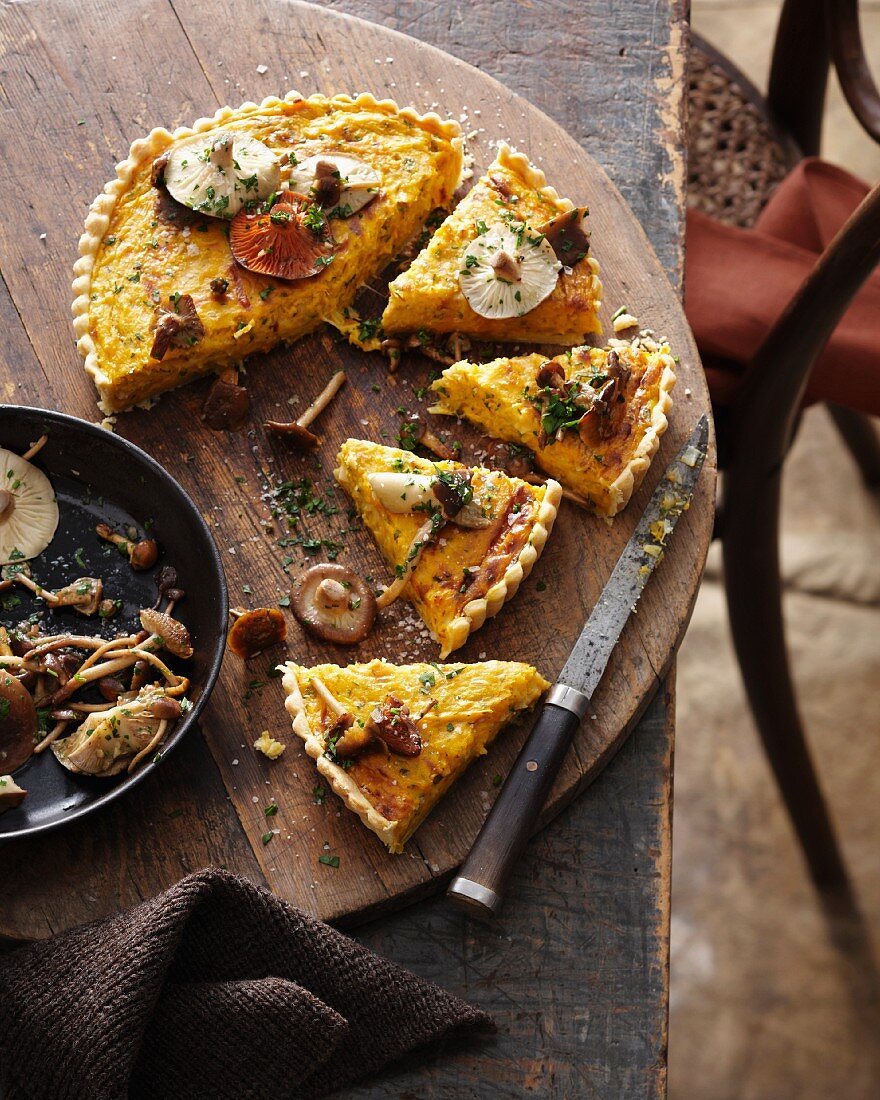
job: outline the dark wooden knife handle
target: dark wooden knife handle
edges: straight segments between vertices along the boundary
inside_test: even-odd
[[[574,734],[580,723],[580,717],[568,709],[548,703],[544,707],[539,719],[504,783],[496,801],[457,877],[451,883],[446,895],[454,904],[471,915],[486,920],[495,916],[501,904],[505,887],[511,871],[530,836]]]

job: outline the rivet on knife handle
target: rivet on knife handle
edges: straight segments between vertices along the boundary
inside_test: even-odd
[[[482,919],[492,919],[499,909],[508,877],[530,836],[566,752],[606,668],[612,652],[646,584],[662,557],[666,542],[689,503],[706,454],[708,439],[708,419],[703,416],[663,476],[619,559],[544,706],[537,723],[515,763],[463,867],[446,894],[459,907]]]

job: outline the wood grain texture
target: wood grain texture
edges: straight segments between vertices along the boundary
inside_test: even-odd
[[[143,1],[120,7],[94,0],[88,4],[26,3],[3,9],[4,91],[21,140],[6,148],[9,180],[32,178],[34,158],[68,186],[61,204],[54,188],[31,189],[22,219],[0,225],[0,268],[27,333],[9,351],[31,399],[94,419],[93,397],[72,347],[68,316],[70,264],[85,208],[133,139],[157,123],[182,124],[218,106],[298,86],[304,92],[369,88],[428,109],[435,104],[466,120],[477,161],[486,164],[495,138],[509,137],[528,150],[574,198],[592,202],[596,251],[605,266],[607,316],[624,300],[677,344],[691,401],[680,400],[663,455],[668,455],[707,401],[696,355],[662,270],[645,257],[644,240],[612,189],[568,136],[512,94],[434,52],[312,9],[271,0],[250,5],[244,32],[237,4]],[[193,776],[190,801],[168,822],[150,817],[150,803],[129,799],[107,815],[105,840],[97,851],[71,844],[65,874],[101,880],[93,895],[61,900],[54,927],[112,910],[179,877],[178,848],[186,843],[195,862],[217,862],[217,800],[221,801],[230,868],[251,875],[256,865],[278,893],[323,916],[367,915],[391,898],[431,890],[466,848],[478,828],[495,774],[503,774],[526,730],[512,731],[458,787],[406,856],[391,860],[336,804],[314,805],[312,768],[293,745],[278,766],[261,761],[247,745],[263,727],[284,734],[277,683],[266,679],[277,653],[246,668],[230,658],[204,724],[205,737],[237,816],[212,779],[204,792]],[[328,482],[336,445],[347,435],[396,431],[393,407],[420,405],[412,391],[423,385],[427,368],[411,365],[389,382],[381,364],[354,356],[323,334],[289,352],[276,352],[249,375],[257,414],[284,409],[293,393],[308,400],[343,357],[353,372],[345,403],[328,418],[319,467],[295,458],[257,432],[220,441],[197,422],[203,389],[182,391],[151,412],[124,416],[117,427],[172,470],[215,524],[233,592],[256,603],[275,601],[288,587],[263,495],[267,476],[308,476],[343,509],[336,518],[309,524],[309,534],[332,538],[344,525],[345,503]],[[681,25],[664,6],[649,19],[650,35],[634,21],[602,71],[583,60],[609,48],[608,31],[571,4],[554,5],[582,56],[562,51],[553,34],[527,59],[542,5],[503,5],[473,4],[459,30],[475,50],[490,21],[523,34],[518,49],[487,51],[510,84],[511,55],[520,56],[527,89],[539,83],[541,65],[558,114],[618,164],[676,278],[680,266],[679,141],[658,141],[663,125],[676,135]],[[699,500],[676,535],[676,551],[646,596],[596,705],[600,718],[585,729],[552,798],[548,814],[556,813],[616,747],[654,691],[690,610],[711,522],[711,477],[704,477]],[[482,653],[534,661],[551,677],[559,668],[634,519],[627,515],[612,528],[575,512],[565,514],[535,577],[548,585],[542,596],[533,580],[500,619],[477,634],[461,656],[474,660]],[[58,886],[52,877],[52,838],[0,851],[0,867],[18,883],[18,902],[3,929],[21,935],[47,934],[39,903]],[[153,870],[111,888],[133,836],[148,833],[154,855]],[[344,558],[382,576],[380,560],[364,538],[353,537]],[[373,5],[384,19],[429,18],[428,4]],[[282,836],[263,848],[264,804],[277,797]],[[586,135],[583,118],[600,119],[615,79],[626,93],[603,126]],[[548,66],[557,54],[580,73],[577,100]],[[327,658],[291,628],[292,653],[300,660]],[[393,618],[369,650],[395,654]],[[337,872],[316,865],[325,844],[345,857]],[[574,588],[578,599],[563,610],[551,595]],[[635,49],[649,64],[619,65]],[[236,821],[254,852],[238,844]],[[124,43],[138,42],[137,65]],[[625,139],[628,115],[640,120]]]
[[[491,1043],[449,1045],[426,1062],[417,1056],[376,1083],[348,1095],[419,1097],[661,1097],[665,1092],[673,700],[662,690],[605,775],[533,841],[510,888],[508,905],[495,932],[465,923],[437,897],[360,928],[361,941],[489,1009],[500,1025]],[[212,4],[197,18],[191,3],[99,3],[48,2],[6,5],[0,14],[0,82],[7,118],[30,119],[28,138],[45,126],[59,147],[65,168],[61,195],[29,187],[21,224],[0,223],[0,270],[15,294],[0,285],[0,313],[5,335],[0,384],[3,399],[55,406],[94,419],[91,393],[81,378],[68,321],[66,290],[76,237],[85,209],[133,138],[158,122],[186,122],[221,103],[259,97],[290,83],[307,93],[325,85],[319,40],[283,2],[248,9],[245,34],[228,35],[218,46],[207,25],[215,18]],[[472,0],[467,4],[414,0],[330,0],[324,4],[417,36],[472,62],[545,110],[602,163],[635,211],[677,290],[682,268],[684,0],[632,0],[610,12],[590,0]],[[0,869],[16,890],[4,892],[0,931],[37,937],[133,903],[195,867],[220,862],[259,882],[262,874],[203,742],[192,735],[161,772],[95,821],[28,845],[0,849]],[[200,406],[194,394],[151,449],[194,491],[236,492],[239,463],[252,463],[249,440],[232,440],[219,467],[201,454],[211,437],[174,435]],[[370,89],[401,82],[381,49],[368,59]],[[229,507],[247,510],[260,491],[253,463],[246,483]],[[234,728],[223,701],[205,723],[208,734]],[[305,830],[333,823],[332,813],[313,808]],[[275,707],[255,699],[254,726]],[[316,391],[330,363],[321,360],[310,382]],[[693,415],[706,404],[703,389],[694,387]],[[12,143],[11,129],[0,136],[4,154]],[[138,441],[139,422],[122,429]],[[6,169],[4,191],[17,184]],[[254,69],[274,60],[263,78]],[[295,902],[309,908],[309,890]]]

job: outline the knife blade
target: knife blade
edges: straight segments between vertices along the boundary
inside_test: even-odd
[[[481,919],[493,919],[501,905],[506,882],[527,841],[574,734],[586,714],[615,647],[647,583],[664,556],[666,543],[683,512],[688,508],[706,456],[708,441],[708,418],[704,415],[665,472],[627,543],[543,707],[537,723],[517,759],[460,872],[448,888],[447,897],[460,908]]]

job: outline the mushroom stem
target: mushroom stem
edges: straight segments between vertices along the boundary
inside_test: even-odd
[[[128,766],[127,772],[130,774],[143,759],[158,747],[165,735],[168,725],[168,720],[162,719],[159,724],[156,733],[149,743],[134,757]]]
[[[51,606],[57,605],[59,600],[56,594],[50,590],[44,588],[20,571],[16,573],[14,578],[16,582],[31,590],[36,596],[42,599]]]
[[[312,675],[309,680],[316,692],[331,711],[338,717],[346,712],[343,706],[332,694],[325,684],[319,677]]]
[[[435,527],[435,521],[433,516],[419,528],[408,550],[404,565],[396,567],[403,570],[390,585],[381,593],[376,602],[377,608],[381,610],[393,603],[400,595],[419,561],[425,546],[430,539]]]
[[[346,380],[346,375],[344,371],[338,371],[332,377],[323,390],[300,416],[293,422],[266,421],[265,427],[270,430],[290,435],[293,441],[305,449],[313,447],[318,444],[318,438],[311,433],[307,431],[308,427],[327,407]]]
[[[36,745],[34,749],[34,754],[40,754],[57,739],[64,731],[69,723],[67,720],[57,722],[43,740]]]
[[[346,371],[338,371],[333,376],[322,391],[295,422],[301,427],[307,427],[320,415],[333,399],[346,380]]]
[[[21,456],[25,461],[29,461],[41,450],[48,440],[48,434],[43,434],[36,442],[32,443],[27,451]]]

